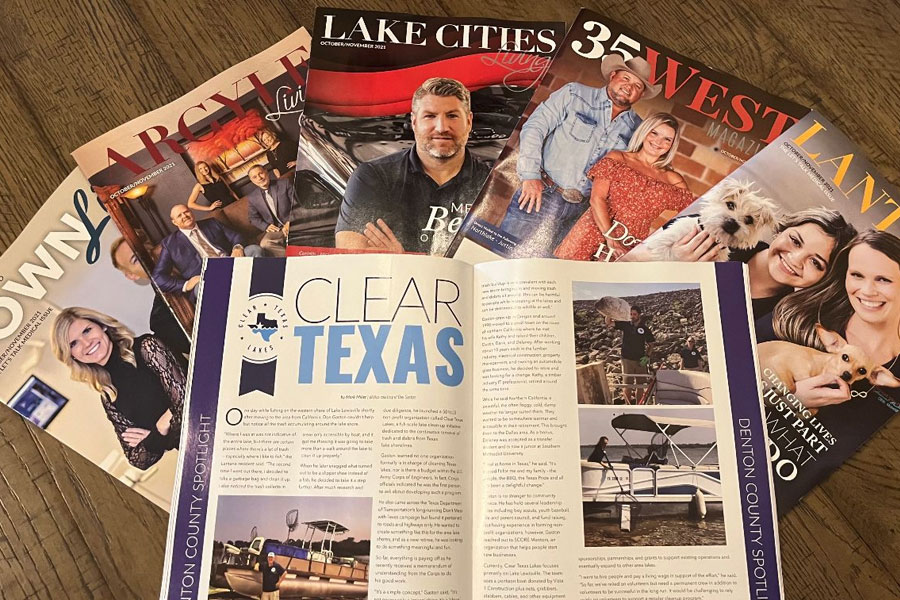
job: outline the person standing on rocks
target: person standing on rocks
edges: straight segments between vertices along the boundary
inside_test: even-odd
[[[630,313],[631,321],[613,321],[610,317],[605,318],[607,325],[613,325],[623,333],[621,351],[621,366],[624,384],[623,393],[626,404],[632,404],[633,393],[638,398],[642,397],[644,390],[639,377],[634,375],[648,375],[647,361],[642,362],[642,358],[649,357],[651,344],[656,339],[649,327],[642,319],[642,309],[637,305],[632,305]]]
[[[698,371],[702,371],[704,366],[703,359],[699,351],[696,347],[696,341],[693,336],[689,336],[686,341],[686,345],[679,351],[680,359],[680,365],[678,369]]]

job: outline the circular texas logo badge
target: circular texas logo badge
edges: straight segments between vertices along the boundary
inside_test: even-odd
[[[277,344],[283,340],[288,328],[288,320],[281,296],[265,293],[253,296],[248,301],[238,320],[238,327],[243,350],[243,358],[249,362],[258,363],[267,362],[277,357]]]

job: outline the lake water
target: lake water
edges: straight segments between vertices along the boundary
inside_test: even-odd
[[[723,514],[720,507],[712,507],[704,520],[695,520],[688,516],[688,506],[673,507],[672,514],[648,516],[642,513],[642,509],[649,511],[658,507],[645,506],[632,510],[632,530],[628,532],[621,531],[618,512],[585,514],[584,523],[585,547],[630,546],[679,546],[724,545],[726,541]]]

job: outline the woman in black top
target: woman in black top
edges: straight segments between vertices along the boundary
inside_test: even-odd
[[[751,299],[754,318],[758,319],[769,314],[780,300],[797,289],[807,288],[823,278],[836,253],[856,234],[855,228],[845,220],[839,212],[824,208],[815,207],[796,212],[781,219],[771,243],[760,243],[750,250],[732,250],[728,259],[747,263]],[[714,260],[720,247],[707,231],[696,227],[694,231],[678,241],[672,250],[678,260],[689,262]],[[625,260],[647,260],[642,253],[642,246],[626,254]]]
[[[195,164],[194,171],[198,183],[193,188],[187,203],[188,207],[194,210],[205,212],[210,212],[229,205],[237,199],[225,181],[213,171],[209,164],[203,161],[199,161]],[[198,201],[201,195],[205,198],[207,204],[202,204]]]
[[[135,336],[129,329],[112,317],[87,308],[71,307],[60,312],[54,323],[53,351],[56,357],[70,368],[72,379],[86,383],[99,392],[103,406],[130,464],[140,469],[147,469],[161,459],[166,450],[177,448],[180,436],[186,377],[183,365],[154,335]]]
[[[772,316],[772,331],[775,338],[823,350],[824,346],[815,332],[816,323],[838,333],[850,344],[861,348],[876,365],[880,365],[894,376],[900,374],[900,266],[900,238],[884,231],[868,230],[859,234],[836,256],[833,269],[819,284],[788,296],[777,305]],[[841,378],[817,376],[797,381],[795,395],[808,408],[820,408],[818,419],[823,422],[835,415],[842,415],[834,423],[854,414],[852,421],[858,422],[868,416],[877,417],[884,411],[897,412],[898,395],[867,379],[857,383],[851,389]],[[893,387],[895,382],[882,378]],[[882,401],[875,401],[881,393]],[[870,378],[876,375],[874,368]]]
[[[761,244],[743,256],[732,256],[748,264],[748,275],[754,318],[757,319],[771,312],[779,300],[797,289],[807,288],[821,280],[825,275],[835,255],[856,234],[856,230],[837,211],[821,208],[812,208],[799,211],[783,218],[777,227],[775,236],[770,244]]]
[[[281,142],[274,133],[267,129],[261,132],[260,137],[261,142],[266,151],[266,156],[269,164],[272,168],[276,177],[280,177],[286,173],[296,165],[297,148]]]

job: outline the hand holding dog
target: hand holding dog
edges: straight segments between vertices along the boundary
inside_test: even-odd
[[[806,408],[819,408],[833,404],[838,404],[849,400],[851,395],[849,385],[839,377],[826,373],[816,375],[796,381],[796,390],[794,394]]]
[[[719,252],[723,251],[727,248],[718,242],[708,231],[700,229],[699,225],[694,225],[691,231],[680,239],[672,246],[672,250],[675,260],[685,262],[710,262],[715,261]]]

